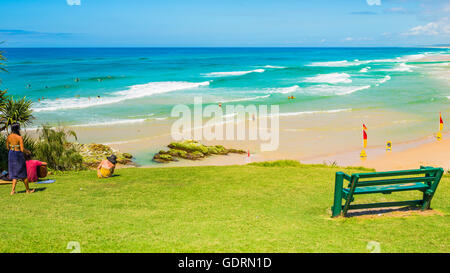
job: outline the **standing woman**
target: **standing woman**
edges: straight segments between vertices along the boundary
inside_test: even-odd
[[[27,193],[31,193],[35,190],[30,190],[28,184],[26,163],[23,152],[24,150],[23,139],[20,133],[20,126],[17,122],[11,125],[11,133],[8,137],[6,143],[6,147],[9,151],[8,157],[9,177],[12,181],[12,188],[11,195],[15,194],[15,190],[16,184],[18,179],[24,182]]]

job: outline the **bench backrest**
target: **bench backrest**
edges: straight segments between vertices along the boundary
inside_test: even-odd
[[[421,169],[406,170],[398,171],[381,172],[361,173],[357,173],[350,175],[352,176],[346,175],[343,178],[349,181],[348,187],[351,187],[352,183],[355,183],[355,187],[375,186],[382,185],[400,184],[409,183],[421,182],[426,183],[429,185],[433,182],[440,177],[441,168],[421,167]],[[376,179],[381,178],[383,179]]]

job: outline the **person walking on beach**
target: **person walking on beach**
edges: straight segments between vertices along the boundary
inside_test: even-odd
[[[11,134],[7,138],[6,147],[9,151],[8,156],[8,164],[9,178],[12,179],[12,186],[11,195],[15,194],[15,190],[17,182],[17,180],[21,180],[24,182],[27,193],[32,193],[35,191],[34,189],[30,190],[28,184],[26,163],[24,155],[24,148],[23,139],[20,133],[20,126],[17,122],[11,125]]]

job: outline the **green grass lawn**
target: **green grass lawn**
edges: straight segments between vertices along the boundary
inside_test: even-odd
[[[333,196],[335,171],[342,170],[349,173],[361,170],[309,165],[264,167],[263,166],[241,166],[164,168],[133,168],[117,170],[118,176],[100,181],[93,170],[52,176],[58,182],[51,184],[32,184],[41,190],[29,195],[21,193],[9,197],[11,185],[0,185],[0,252],[71,252],[66,248],[69,241],[80,242],[82,252],[368,252],[366,246],[369,241],[380,242],[382,252],[449,252],[450,175],[445,175],[432,202],[432,208],[441,212],[441,215],[424,216],[330,219],[330,212]],[[357,196],[357,201],[391,201],[401,199],[422,198],[419,192],[384,194]],[[20,184],[17,191],[24,191],[24,185]]]

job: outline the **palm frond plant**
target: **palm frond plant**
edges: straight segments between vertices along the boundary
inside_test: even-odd
[[[0,133],[0,172],[8,169],[8,151],[6,148],[6,135]]]
[[[6,59],[3,54],[3,51],[0,51],[0,70],[5,72],[7,71],[5,67],[3,66],[7,65],[5,63]]]
[[[4,104],[4,103],[6,100],[7,99],[6,90],[0,90],[0,109]]]
[[[30,124],[34,118],[32,114],[32,101],[24,97],[20,99],[16,100],[12,97],[7,97],[2,106],[0,104],[0,131],[7,130],[8,132],[8,127],[12,124],[17,122],[18,123],[25,127]]]
[[[43,125],[38,131],[38,140],[34,151],[35,157],[42,161],[47,162],[49,168],[59,171],[78,170],[83,169],[83,159],[76,145],[69,141],[69,138],[73,137],[77,141],[77,137],[75,132],[71,130],[67,130],[63,128],[58,128],[54,129],[47,125]]]
[[[7,59],[3,56],[3,52],[1,50],[0,53],[0,71],[5,71],[6,73],[6,69],[2,66],[6,66],[5,65],[4,61]],[[0,90],[0,108],[4,103],[5,101],[7,96],[6,95],[6,90]],[[0,85],[1,83],[2,82],[0,78]]]

